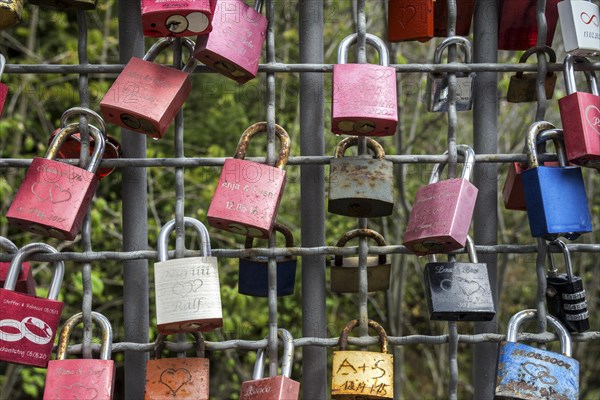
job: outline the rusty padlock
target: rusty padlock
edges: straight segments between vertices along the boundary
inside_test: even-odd
[[[21,293],[25,293],[32,296],[36,295],[35,281],[34,281],[30,265],[27,261],[21,264],[21,269],[18,275],[16,285],[14,290]],[[0,251],[5,251],[9,254],[14,254],[18,251],[18,247],[10,240],[4,237],[0,236]],[[10,262],[0,262],[0,286],[4,285],[10,266]]]
[[[469,36],[474,10],[474,0],[456,0],[456,18],[455,35],[460,36]],[[447,26],[448,26],[448,0],[434,0],[434,37],[444,37],[448,36]]]
[[[393,355],[388,353],[388,337],[382,326],[373,320],[368,320],[368,326],[378,332],[381,352],[346,351],[349,332],[360,324],[356,319],[349,322],[343,330],[338,342],[340,350],[333,352],[332,379],[332,399],[393,399],[394,395],[393,379],[394,375],[393,366]]]
[[[378,217],[392,215],[394,203],[393,182],[393,162],[385,160],[385,153],[383,147],[376,141],[370,138],[367,139],[367,146],[374,154],[374,158],[370,155],[344,156],[345,151],[351,146],[358,146],[359,138],[354,136],[343,139],[337,146],[333,157],[330,162],[328,211],[335,214],[354,217]]]
[[[537,0],[501,0],[499,5],[500,11],[498,34],[498,50],[526,50],[536,45],[538,34],[536,11]],[[557,6],[558,0],[547,0],[545,6],[545,12],[547,33],[545,46],[546,45],[551,47],[558,19],[558,11]]]
[[[404,245],[415,254],[420,255],[436,253],[445,253],[465,247],[467,237],[476,201],[478,190],[470,181],[471,173],[474,166],[475,158],[474,152],[468,145],[457,145],[457,151],[464,156],[464,165],[461,177],[439,181],[440,174],[446,163],[436,164],[433,169],[428,185],[420,188],[417,192],[403,239]]]
[[[154,264],[155,291],[157,322],[158,331],[163,334],[200,331],[209,331],[219,328],[223,325],[219,277],[218,272],[217,257],[211,257],[210,240],[207,229],[200,221],[188,217],[184,217],[185,226],[194,228],[200,237],[202,257],[175,258],[168,260],[168,238],[175,228],[175,218],[164,225],[160,232],[157,245],[159,262]]]
[[[33,4],[44,7],[52,7],[65,10],[72,9],[88,10],[92,10],[96,8],[97,0],[28,0],[28,4]]]
[[[600,54],[600,7],[590,0],[586,1],[563,0],[557,4],[564,46],[567,53],[572,55],[585,56],[595,56]]]
[[[262,0],[255,0],[254,8],[249,6],[242,0],[219,0],[213,21],[213,30],[207,35],[199,36],[196,40],[194,55],[197,59],[211,69],[239,83],[243,84],[257,76],[259,61],[266,36],[268,20],[261,14]]]
[[[212,22],[217,0],[179,0],[175,2],[166,2],[163,0],[141,0],[141,15],[142,27],[144,36],[151,37],[179,37],[203,35],[209,33],[212,29]]]
[[[156,339],[155,349],[155,360],[147,360],[146,371],[145,400],[185,399],[190,400],[209,400],[209,358],[204,358],[205,346],[203,337],[195,331],[194,335],[196,342],[196,357],[174,358],[161,358],[165,335],[159,334]]]
[[[13,363],[45,368],[49,361],[56,332],[59,326],[63,303],[57,300],[60,290],[64,273],[64,263],[60,261],[54,262],[54,271],[47,298],[41,298],[14,291],[22,263],[31,255],[37,253],[59,253],[56,249],[44,243],[31,243],[18,250],[13,259],[3,288],[0,288],[0,349],[0,361],[5,361]]]
[[[388,0],[388,40],[392,42],[418,40],[424,42],[430,40],[434,35],[434,3],[441,1],[439,0]]]
[[[102,332],[102,344],[100,354],[100,359],[66,359],[69,339],[73,328],[83,321],[82,313],[75,314],[66,321],[60,333],[56,360],[49,361],[43,398],[45,400],[112,400],[114,391],[115,365],[111,357],[113,337],[111,325],[107,318],[100,313],[92,311],[91,316],[93,321],[100,325]]]
[[[510,81],[506,98],[507,102],[515,103],[530,102],[537,101],[537,72],[524,73],[523,71],[519,71],[514,75],[510,77]],[[534,54],[540,55],[541,49],[548,57],[547,63],[556,63],[556,55],[553,49],[547,45],[541,48],[533,47],[524,52],[520,58],[518,63],[525,63],[530,56]],[[552,71],[548,71],[546,75],[544,88],[545,90],[546,99],[552,99],[557,77],[556,73]]]
[[[294,356],[294,349],[293,338],[289,331],[280,328],[278,331],[278,337],[282,339],[283,345],[283,355],[281,371],[281,375],[274,376],[263,378],[264,373],[265,351],[264,347],[258,350],[253,372],[252,380],[243,382],[240,391],[240,400],[298,400],[300,383],[291,379],[292,367]]]
[[[398,120],[397,111],[396,71],[393,67],[389,67],[389,53],[386,44],[379,38],[371,34],[366,34],[366,42],[377,49],[381,65],[365,64],[347,64],[348,49],[357,39],[357,34],[351,34],[342,40],[338,48],[338,63],[333,65],[332,102],[332,114],[331,131],[336,134],[363,136],[389,136],[395,134]]]
[[[359,293],[359,257],[343,257],[337,254],[331,267],[331,291],[338,293]],[[366,261],[367,265],[368,288],[367,292],[386,291],[389,287],[391,264],[387,262],[387,257],[384,253],[377,256],[369,256]],[[348,232],[339,239],[336,245],[338,247],[344,247],[349,240],[360,237],[370,238],[376,241],[379,246],[386,246],[386,242],[382,235],[375,231],[370,229],[356,229]]]
[[[239,141],[234,158],[225,160],[219,182],[209,208],[207,215],[209,225],[216,228],[248,236],[268,238],[272,232],[286,180],[286,173],[284,168],[290,152],[290,140],[286,131],[279,125],[275,124],[275,132],[281,143],[278,159],[273,167],[265,164],[244,160],[250,140],[258,134],[267,132],[267,122],[258,122],[246,129]]]
[[[105,119],[109,122],[133,131],[146,134],[155,139],[160,139],[164,134],[190,94],[191,90],[191,83],[190,74],[195,68],[198,62],[191,56],[194,46],[194,42],[187,38],[182,38],[182,45],[190,50],[190,57],[182,71],[152,62],[161,51],[173,45],[174,38],[158,40],[146,54],[143,60],[135,57],[131,58],[110,88],[100,103],[100,107]]]
[[[2,0],[0,3],[0,29],[4,29],[9,28],[17,24],[21,21],[24,0]]]
[[[10,224],[18,228],[45,236],[66,240],[73,240],[79,232],[85,215],[89,208],[99,180],[96,175],[96,171],[102,157],[105,145],[104,134],[93,125],[89,125],[89,132],[96,142],[95,149],[86,169],[81,168],[60,162],[55,160],[59,149],[67,138],[79,130],[79,124],[71,124],[61,130],[51,144],[45,158],[36,157],[28,169],[25,177],[10,206],[6,216]]]

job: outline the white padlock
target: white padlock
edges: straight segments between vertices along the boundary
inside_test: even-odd
[[[600,54],[600,7],[590,1],[580,0],[564,0],[558,3],[558,9],[565,50],[568,54],[582,56],[592,56]]]

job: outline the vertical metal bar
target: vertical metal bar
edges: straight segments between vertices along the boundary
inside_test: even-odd
[[[474,128],[474,149],[477,154],[489,154],[498,152],[498,123],[497,72],[480,72],[475,79],[473,120]],[[477,203],[474,215],[474,230],[476,243],[483,245],[496,245],[498,225],[497,218],[497,183],[498,169],[497,164],[475,164],[474,181],[479,190]],[[497,62],[498,5],[496,0],[479,0],[475,2],[474,33],[474,63]],[[473,397],[477,399],[492,399],[494,394],[495,372],[497,353],[497,344],[493,343],[473,345],[473,367],[472,372],[474,391]],[[497,254],[486,254],[479,257],[480,262],[487,264],[494,304],[498,304]],[[474,324],[474,333],[496,333],[498,329],[496,318],[489,322],[478,322]]]
[[[126,342],[147,343],[149,326],[148,281],[148,261],[144,259],[123,262],[124,333]],[[145,168],[129,168],[122,169],[123,235],[123,251],[135,251],[144,250],[148,247],[147,222],[147,178]],[[120,0],[118,4],[119,32],[119,55],[121,63],[127,63],[132,56],[142,57],[144,53],[144,40],[141,27],[141,12],[139,0]],[[125,360],[124,399],[139,399],[144,398],[146,362],[149,353],[125,351]],[[123,158],[146,158],[146,136],[126,129],[122,129],[122,142]]]
[[[301,156],[324,156],[324,76],[320,73],[300,73],[300,134]],[[325,216],[324,165],[302,165],[301,169],[301,247],[316,247],[325,245]],[[326,324],[325,255],[302,256],[302,335],[326,338],[327,334]],[[323,31],[323,0],[301,0],[299,5],[300,63],[320,63],[324,62]],[[302,350],[302,398],[307,399],[327,399],[327,347],[305,346]]]
[[[545,303],[545,296],[547,287],[546,274],[546,264],[547,242],[542,238],[537,238],[537,249],[536,264],[537,286],[536,300],[537,316],[537,324],[538,332],[545,332],[547,327],[547,322],[546,317],[547,313]]]
[[[183,258],[185,251],[185,225],[184,221],[185,203],[184,176],[184,168],[178,166],[175,170],[175,199],[176,241],[175,254],[176,258]],[[183,109],[177,113],[174,123],[174,141],[175,157],[180,158],[184,158],[184,143],[183,145],[184,128]],[[173,64],[176,69],[181,69],[182,65],[182,40],[179,38],[175,40]]]
[[[458,369],[458,338],[457,321],[448,321],[449,335],[449,369],[450,373],[449,386],[449,400],[457,400],[457,388],[459,380]]]

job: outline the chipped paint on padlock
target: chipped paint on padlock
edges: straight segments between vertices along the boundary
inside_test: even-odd
[[[388,0],[388,41],[393,42],[417,40],[423,42],[430,40],[434,35],[434,0]]]
[[[13,26],[19,23],[22,17],[23,7],[24,0],[2,0],[0,3],[0,29],[5,29]]]
[[[536,13],[537,0],[502,0],[498,26],[498,50],[526,50],[536,45],[538,36],[537,20]],[[546,29],[546,45],[551,47],[558,19],[557,0],[547,0],[545,5]]]
[[[385,153],[382,146],[373,139],[368,138],[367,143],[368,148],[374,153],[374,158],[369,155],[359,156],[344,156],[345,151],[351,146],[358,146],[359,137],[349,137],[342,140],[336,148],[334,156],[330,162],[328,211],[335,214],[356,217],[378,217],[392,215],[394,203],[393,182],[393,163],[385,159]]]
[[[151,37],[179,37],[203,35],[207,34],[212,30],[212,26],[211,22],[217,5],[217,0],[179,0],[175,2],[166,2],[163,0],[141,0],[141,21],[144,36]]]
[[[590,0],[584,1],[563,0],[559,2],[557,6],[565,51],[569,54],[580,56],[597,56],[600,52],[600,31],[599,27],[600,15],[600,10],[599,6]]]
[[[28,0],[28,4],[33,4],[44,7],[52,7],[64,10],[72,9],[75,10],[92,10],[96,8],[96,0]]]
[[[507,102],[516,103],[537,101],[537,72],[525,73],[519,70],[516,74],[511,76],[506,97]],[[525,63],[530,56],[537,53],[539,58],[541,52],[548,55],[548,63],[552,64],[556,62],[556,55],[553,49],[547,45],[542,47],[533,47],[524,52],[520,58],[518,63]],[[544,83],[545,94],[547,100],[552,99],[557,78],[557,74],[553,71],[548,71]]]
[[[49,147],[45,158],[35,157],[26,173],[25,177],[13,199],[6,216],[11,225],[21,229],[45,236],[66,240],[73,240],[79,232],[85,216],[89,208],[99,181],[96,172],[104,151],[105,143],[103,133],[93,125],[89,125],[89,133],[94,139],[97,145],[86,169],[81,168],[54,160],[64,141],[79,130],[79,124],[70,124],[59,132]]]
[[[20,271],[17,278],[17,282],[14,290],[21,293],[25,293],[31,296],[36,296],[36,285],[33,278],[31,266],[28,262],[23,262],[21,265]],[[18,251],[18,247],[10,240],[4,237],[0,236],[0,252],[6,251],[9,254],[14,254]],[[0,286],[4,286],[10,267],[10,262],[0,262]]]

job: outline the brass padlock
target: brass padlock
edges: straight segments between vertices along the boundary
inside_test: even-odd
[[[510,103],[532,102],[537,101],[537,83],[536,85],[537,76],[536,72],[525,73],[519,70],[515,75],[511,76],[506,99]],[[542,47],[532,47],[522,54],[519,63],[525,63],[528,58],[540,50],[548,55],[548,63],[556,63],[556,55],[553,49],[547,45]],[[557,77],[556,73],[548,70],[545,81],[545,89],[546,99],[552,99]]]
[[[360,324],[358,320],[352,320],[344,328],[338,342],[340,350],[333,353],[332,374],[332,398],[344,400],[355,399],[392,399],[394,390],[393,383],[393,355],[388,353],[388,340],[386,332],[381,325],[372,320],[368,320],[368,326],[378,332],[381,352],[350,351],[346,350],[349,332]]]
[[[5,29],[13,26],[19,23],[21,19],[23,8],[23,0],[2,0],[0,3],[0,29]]]

